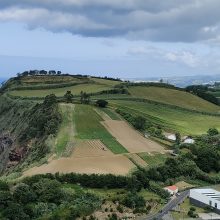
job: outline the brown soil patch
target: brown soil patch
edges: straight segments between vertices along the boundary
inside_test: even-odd
[[[64,173],[69,173],[73,172],[75,173],[79,173],[94,174],[92,173],[101,174],[110,174],[108,173],[119,175],[127,175],[132,168],[135,168],[135,166],[129,159],[122,155],[118,156],[111,156],[94,157],[74,158],[75,157],[67,158],[62,158],[55,160],[54,160],[47,164],[43,165],[39,167],[34,167],[24,173],[24,176],[30,176],[38,174],[53,173],[53,174],[57,172]]]
[[[71,157],[57,159],[49,162],[48,163],[38,167],[34,167],[24,172],[24,176],[30,176],[38,174],[53,173],[59,172],[62,173],[72,173],[70,172],[79,173],[83,173],[90,174],[94,173],[99,174],[110,174],[108,173],[119,175],[127,175],[130,171],[132,169],[136,167],[126,156],[122,155],[115,155],[107,149],[105,145],[101,141],[97,140],[89,141],[80,143],[76,146],[71,156]]]
[[[102,122],[102,123],[109,132],[116,138],[118,142],[124,146],[128,151],[132,153],[147,152],[164,152],[164,148],[162,146],[155,142],[142,136],[139,132],[133,129],[129,124],[124,121],[110,120],[109,120]]]
[[[91,140],[89,141],[82,142],[78,144],[77,144],[74,148],[72,155],[72,157],[76,158],[91,157],[95,157],[104,156],[115,155],[99,140]]]

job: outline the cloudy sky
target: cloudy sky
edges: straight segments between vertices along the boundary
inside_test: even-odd
[[[28,69],[53,69],[65,72],[98,75],[106,75],[124,78],[137,77],[168,76],[198,75],[205,74],[220,74],[220,0],[101,0],[0,0],[0,77],[7,77]]]

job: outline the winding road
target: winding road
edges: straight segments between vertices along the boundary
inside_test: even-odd
[[[163,209],[159,210],[161,211],[155,214],[146,216],[146,217],[142,219],[145,220],[159,220],[170,211],[179,204],[183,202],[186,198],[187,197],[189,196],[189,190],[185,191],[184,191],[180,193],[179,194],[177,197],[169,201],[163,208]]]

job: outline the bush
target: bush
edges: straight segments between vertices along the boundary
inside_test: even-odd
[[[145,206],[146,204],[146,203],[143,197],[138,195],[135,193],[133,193],[129,192],[125,197],[123,201],[122,202],[124,205],[130,208],[141,208]]]
[[[96,105],[99,107],[104,108],[108,105],[108,102],[105,100],[100,100],[102,99],[96,101]]]

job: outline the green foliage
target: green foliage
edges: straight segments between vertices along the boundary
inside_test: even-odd
[[[31,139],[32,138],[38,138],[52,134],[56,134],[58,130],[59,125],[61,121],[61,119],[60,115],[58,111],[58,107],[56,97],[54,94],[46,96],[44,102],[41,104],[36,104],[30,112],[28,113],[29,117],[28,126],[19,139],[23,141]]]
[[[210,128],[207,132],[207,134],[211,136],[218,135],[219,133],[219,131],[215,128]]]
[[[176,141],[175,141],[178,146],[181,142],[181,136],[179,132],[178,131],[175,135],[176,139]]]
[[[74,95],[73,97],[73,95],[71,91],[67,91],[65,95],[64,96],[66,102],[68,103],[72,103]]]
[[[123,201],[122,200],[123,205],[124,205],[130,208],[140,208],[144,207],[146,203],[143,197],[138,195],[138,194],[130,192],[127,194],[126,195]]]
[[[108,105],[108,102],[105,100],[100,100],[102,99],[96,101],[96,105],[99,107],[104,108]]]
[[[62,188],[62,184],[58,181],[54,179],[50,179],[38,176],[37,178],[35,177],[28,179],[28,178],[23,182],[16,184],[15,188],[10,190],[0,192],[0,216],[2,215],[5,219],[16,220],[25,219],[23,220],[35,219],[39,219],[50,216],[50,219],[74,219],[77,217],[86,216],[91,214],[97,209],[101,206],[101,202],[100,198],[90,193],[79,192],[77,193],[66,191]]]
[[[138,116],[134,118],[133,126],[137,129],[140,130],[144,130],[146,126],[146,119],[145,118],[141,116]]]
[[[17,185],[15,189],[13,194],[14,200],[18,202],[19,203],[26,204],[31,202],[35,200],[36,199],[36,195],[34,191],[26,184],[22,183],[21,183]]]
[[[146,118],[147,122],[147,128],[148,126],[148,121],[155,126],[156,125],[160,126],[161,128],[168,129],[180,132],[182,134],[190,134],[199,135],[203,134],[211,127],[216,127],[218,130],[220,127],[220,123],[219,116],[215,115],[210,115],[210,114],[194,112],[190,110],[182,109],[174,107],[170,107],[166,105],[157,104],[152,102],[145,102],[126,100],[113,100],[109,103],[122,110],[128,114],[135,116],[139,115]]]

